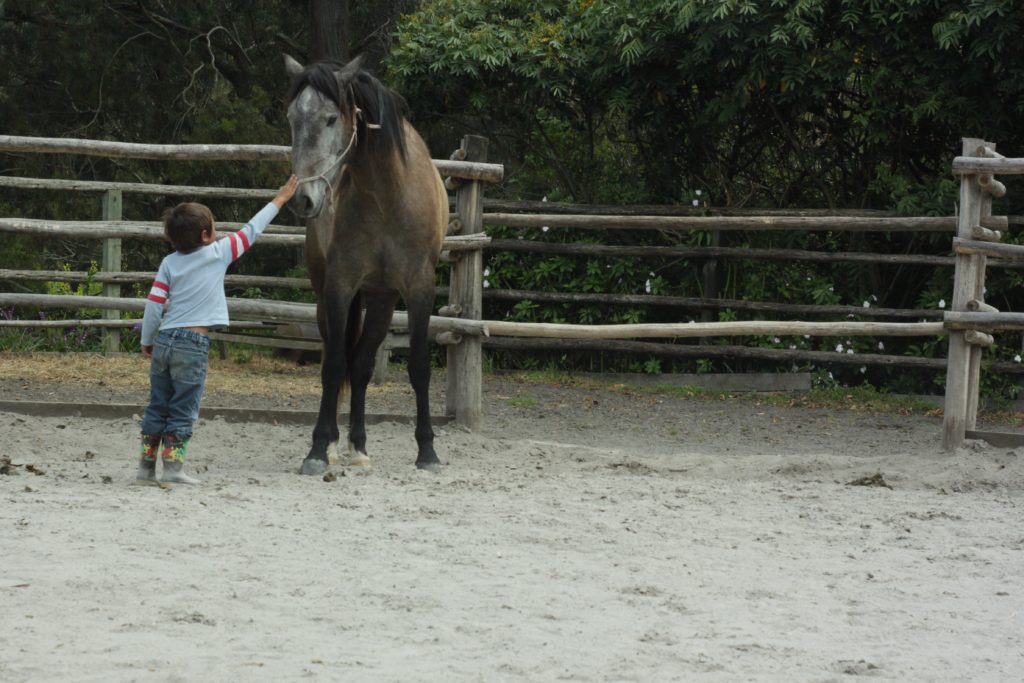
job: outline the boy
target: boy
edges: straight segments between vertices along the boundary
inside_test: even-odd
[[[140,482],[156,482],[156,458],[162,440],[162,482],[198,484],[198,480],[183,472],[187,448],[198,413],[206,376],[210,329],[227,326],[229,322],[224,286],[226,268],[248,250],[296,190],[298,179],[293,175],[272,200],[238,232],[218,240],[212,214],[206,206],[196,203],[181,203],[164,214],[165,235],[176,250],[163,259],[147,300],[142,327],[141,352],[151,359],[151,397],[141,422],[141,455],[136,478]]]

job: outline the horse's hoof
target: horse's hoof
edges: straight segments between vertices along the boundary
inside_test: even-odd
[[[328,464],[326,461],[313,458],[308,458],[303,461],[300,471],[301,475],[317,476],[322,475],[328,468]]]
[[[349,454],[346,464],[351,467],[369,468],[371,465],[371,460],[366,454],[358,452]]]
[[[423,461],[425,462],[416,461],[416,469],[427,471],[436,474],[442,473],[442,465],[440,461]]]

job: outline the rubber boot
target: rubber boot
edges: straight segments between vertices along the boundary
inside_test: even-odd
[[[156,461],[161,439],[160,435],[141,434],[141,439],[140,458],[137,471],[136,481],[140,483],[156,483]]]
[[[166,483],[199,484],[199,480],[188,475],[183,471],[189,439],[182,439],[173,435],[163,435],[162,439],[164,448],[162,452],[163,466],[160,482]]]

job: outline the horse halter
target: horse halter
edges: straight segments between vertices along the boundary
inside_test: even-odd
[[[362,110],[357,106],[355,109],[355,115],[353,119],[351,136],[348,144],[329,166],[317,175],[298,179],[298,184],[302,184],[319,180],[323,180],[327,186],[327,194],[330,195],[331,184],[326,175],[340,163],[344,161],[353,147],[357,143],[358,135],[358,123],[363,117]],[[380,124],[375,124],[366,122],[366,127],[370,129],[381,129]]]

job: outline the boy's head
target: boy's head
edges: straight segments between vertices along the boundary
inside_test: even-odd
[[[177,251],[187,253],[213,241],[215,232],[212,212],[203,204],[192,202],[178,204],[172,208],[166,210],[163,218],[165,235]]]

